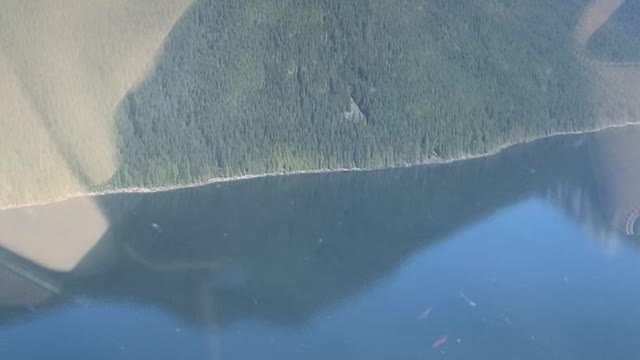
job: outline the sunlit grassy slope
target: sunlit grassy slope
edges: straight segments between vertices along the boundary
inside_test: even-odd
[[[166,35],[187,6],[190,0],[27,0],[3,0],[0,18],[0,205],[41,200],[84,190],[109,180],[117,167],[115,145],[114,110],[121,99],[150,69]]]

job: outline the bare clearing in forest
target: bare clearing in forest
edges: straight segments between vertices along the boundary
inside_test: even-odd
[[[614,62],[590,61],[587,54],[585,59],[589,64],[595,76],[594,102],[599,110],[603,123],[635,123],[640,121],[640,64],[634,67],[632,63],[625,63],[623,67]],[[590,6],[585,9],[580,18],[575,32],[576,40],[581,52],[585,49],[589,40],[612,16],[625,0],[594,0]]]
[[[580,46],[584,47],[593,34],[600,28],[619,7],[623,4],[625,0],[594,0],[590,6],[585,9],[579,21],[575,32],[577,41]]]

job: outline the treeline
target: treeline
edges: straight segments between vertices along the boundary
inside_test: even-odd
[[[620,62],[640,62],[640,1],[627,0],[623,3],[609,19],[592,37],[587,45],[587,49],[592,56],[601,61]]]
[[[481,0],[463,3],[446,0],[423,1],[325,0],[249,0],[236,2],[197,0],[171,32],[154,72],[122,101],[116,116],[120,168],[108,186],[158,185],[196,181],[215,176],[322,168],[383,166],[488,151],[502,144],[548,133],[589,127],[595,121],[591,107],[588,76],[571,50],[571,38],[577,15],[587,0]]]

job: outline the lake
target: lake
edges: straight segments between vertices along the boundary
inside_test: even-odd
[[[0,359],[393,359],[640,359],[640,327],[640,247],[638,209],[640,205],[640,128],[627,127],[590,134],[559,136],[512,147],[494,156],[440,165],[374,171],[269,177],[152,194],[122,194],[70,200],[62,203],[0,212]]]

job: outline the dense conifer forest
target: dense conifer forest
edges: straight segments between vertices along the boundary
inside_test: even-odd
[[[164,185],[197,181],[211,177],[323,168],[376,167],[450,158],[464,154],[488,152],[503,144],[555,132],[592,127],[595,121],[590,98],[589,73],[572,50],[572,32],[585,0],[480,0],[471,2],[410,0],[393,1],[361,0],[249,0],[233,2],[213,0],[196,1],[172,29],[154,71],[122,101],[116,113],[119,169],[107,187]]]

